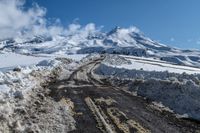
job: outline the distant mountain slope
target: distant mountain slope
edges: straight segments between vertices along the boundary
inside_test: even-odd
[[[52,37],[46,36],[36,36],[32,38],[24,39],[12,39],[4,40],[0,42],[0,49],[4,51],[13,51],[18,53],[27,54],[72,54],[76,53],[80,54],[91,53],[101,53],[120,54],[129,55],[150,57],[159,59],[165,61],[182,65],[187,65],[191,66],[200,67],[200,51],[182,50],[175,48],[170,47],[159,43],[147,37],[140,32],[134,27],[128,28],[123,28],[117,27],[112,30],[106,33],[99,31],[91,32],[87,33],[81,32],[77,32],[64,36],[56,36]]]

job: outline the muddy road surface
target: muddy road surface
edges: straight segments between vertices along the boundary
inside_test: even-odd
[[[85,64],[72,73],[72,74],[68,79],[54,82],[50,85],[51,95],[56,101],[60,101],[62,99],[70,100],[73,104],[74,119],[76,120],[76,130],[72,131],[74,133],[98,133],[102,132],[109,133],[113,133],[117,132],[122,133],[172,133],[200,133],[200,123],[198,122],[192,121],[176,118],[174,114],[166,111],[162,111],[154,108],[149,100],[145,100],[144,98],[132,95],[123,90],[123,87],[119,88],[110,85],[109,83],[99,79],[93,74],[93,70],[100,64],[103,59],[103,57]]]

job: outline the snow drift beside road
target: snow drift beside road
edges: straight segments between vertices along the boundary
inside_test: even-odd
[[[151,64],[155,63],[156,66],[160,63],[153,61],[147,61],[143,59],[131,60],[125,57],[120,57],[122,61],[116,60],[116,63],[112,62],[115,60],[108,60],[108,58],[97,68],[96,67],[95,74],[99,74],[102,78],[106,78],[108,82],[109,82],[114,86],[118,87],[127,88],[126,92],[127,91],[132,94],[144,97],[149,99],[158,103],[162,103],[164,106],[168,107],[176,113],[182,116],[186,116],[192,119],[200,120],[200,102],[199,104],[200,98],[200,74],[193,74],[189,73],[187,75],[187,70],[183,71],[186,73],[179,72],[186,68],[182,66],[178,66],[174,68],[174,71],[170,72],[167,66],[166,69],[169,71],[162,71],[162,69],[156,67],[162,67],[166,65],[172,65],[163,63],[159,66],[155,67],[153,71],[147,71],[150,70],[144,67],[146,67],[143,63],[150,64],[150,67],[154,67]],[[134,66],[135,61],[142,61],[139,65]],[[193,70],[193,73],[197,73],[199,71],[195,71],[196,68],[190,68]],[[133,61],[132,64],[128,64],[126,60]],[[113,59],[112,58],[112,54],[109,58]]]
[[[111,56],[107,56],[107,57],[104,61],[105,64],[113,67],[122,68],[130,70],[140,70],[149,71],[164,72],[166,71],[170,73],[176,73],[180,74],[184,73],[191,74],[200,74],[200,68],[191,67],[187,66],[183,66],[174,64],[168,62],[162,61],[156,59],[148,58],[142,57],[144,58],[131,56],[115,55],[109,55]],[[108,58],[110,59],[107,59]]]
[[[65,131],[69,131],[74,129],[74,120],[70,111],[70,105],[66,104],[65,105],[61,102],[56,102],[43,96],[46,90],[42,85],[44,85],[51,81],[55,78],[62,75],[65,70],[65,76],[69,75],[71,70],[75,69],[78,64],[69,59],[62,57],[58,58],[58,57],[51,58],[47,57],[37,57],[31,56],[21,55],[10,53],[6,53],[0,56],[4,58],[0,61],[8,60],[13,63],[4,63],[2,62],[1,67],[5,68],[7,64],[12,69],[8,70],[0,71],[0,119],[4,121],[0,121],[0,132],[4,132],[9,130],[10,127],[14,131],[20,132],[37,131],[49,131],[53,132],[62,131],[65,129]],[[35,103],[39,103],[43,102],[47,103],[42,107],[47,109],[45,111],[51,110],[51,112],[43,114],[44,113],[35,114],[38,112],[29,113],[35,109],[34,106],[37,107]],[[33,115],[36,117],[41,117],[41,121],[36,124],[35,125],[31,117]],[[63,108],[64,115],[57,110]],[[16,67],[19,68],[15,71],[11,70]],[[50,126],[45,124],[49,122]],[[24,122],[28,120],[30,122]],[[39,127],[37,126],[42,126],[43,128]],[[44,97],[41,99],[39,98]]]

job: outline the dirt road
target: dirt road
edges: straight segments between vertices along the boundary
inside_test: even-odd
[[[181,119],[176,118],[174,114],[166,111],[161,111],[151,106],[151,102],[141,97],[134,96],[130,94],[123,91],[123,88],[117,88],[112,86],[108,83],[102,80],[97,79],[93,74],[93,69],[98,66],[103,59],[103,57],[92,61],[80,67],[80,68],[73,72],[69,79],[58,81],[50,86],[51,94],[50,94],[56,101],[60,101],[62,99],[69,99],[73,102],[74,106],[73,110],[74,112],[74,117],[76,121],[76,127],[77,129],[72,132],[77,133],[91,133],[106,132],[113,133],[117,132],[132,133],[136,132],[141,133],[150,133],[148,132],[157,133],[195,133],[200,133],[200,123],[187,120]]]

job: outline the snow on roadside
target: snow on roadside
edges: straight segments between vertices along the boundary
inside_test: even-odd
[[[38,81],[31,74],[35,71],[43,72],[43,74],[50,74],[51,71],[60,65],[61,62],[58,60],[61,60],[65,58],[68,58],[75,61],[79,61],[89,55],[44,55],[30,56],[18,54],[10,52],[1,52],[0,55],[0,99],[2,99],[3,95],[8,97],[12,97],[14,96],[16,91],[23,90],[23,93],[36,85]],[[13,69],[17,69],[14,72]],[[74,66],[77,65],[75,62]]]
[[[34,71],[42,71],[48,68],[44,68],[44,66],[42,66],[41,62],[54,60],[48,57],[39,57],[23,55],[12,53],[10,52],[6,53],[8,52],[4,53],[0,53],[0,99],[2,99],[3,95],[9,97],[14,97],[15,95],[19,95],[19,93],[23,93],[21,92],[17,92],[23,90],[23,92],[24,93],[27,90],[34,87],[35,86],[37,81],[31,76],[31,73]],[[51,62],[51,64],[47,64],[50,66],[45,66],[51,69],[49,71],[57,65],[58,65],[58,62],[54,62]],[[12,70],[17,69],[14,71]]]
[[[104,61],[104,65],[105,64],[108,66],[114,67],[127,69],[130,70],[137,70],[152,71],[163,72],[167,71],[170,73],[176,73],[180,74],[184,73],[191,74],[200,74],[200,69],[198,68],[186,66],[177,65],[168,63],[163,61],[141,57],[128,56],[116,55],[110,55],[108,60],[107,57]]]
[[[115,55],[107,55],[105,59],[103,61],[105,64],[115,66],[127,65],[131,65],[132,64],[131,61],[128,60],[121,56]]]
[[[0,122],[0,132],[4,132],[9,130],[9,128],[18,132],[25,132],[29,129],[36,131],[39,131],[39,129],[32,126],[37,126],[41,124],[42,127],[45,122],[41,123],[28,125],[27,124],[23,125],[24,121],[28,119],[24,117],[23,119],[24,115],[20,116],[20,114],[16,115],[18,113],[17,110],[21,110],[26,112],[33,109],[28,105],[31,104],[30,106],[35,106],[34,102],[38,102],[37,98],[38,93],[42,95],[43,92],[37,92],[43,88],[41,85],[51,81],[54,77],[70,74],[71,70],[75,69],[79,65],[74,61],[72,59],[68,59],[64,57],[51,57],[45,56],[41,57],[21,55],[12,53],[0,53],[0,59],[0,119],[5,120]],[[47,120],[52,121],[53,125],[49,128],[46,124],[45,127],[50,129],[48,130],[54,132],[61,131],[57,129],[67,129],[64,131],[69,131],[75,129],[74,124],[75,122],[70,113],[70,105],[63,105],[63,103],[56,103],[45,98],[47,100],[43,102],[45,102],[48,104],[47,108],[52,108],[52,112],[48,114],[42,116],[40,120],[43,121]],[[59,114],[56,110],[59,108],[63,108],[64,114]],[[58,122],[55,130],[54,130],[56,123],[56,121],[60,121],[60,126]],[[30,114],[25,114],[29,117]],[[44,119],[42,117],[48,117]],[[8,61],[10,62],[3,62]],[[45,129],[42,130],[45,131]]]
[[[126,88],[128,92],[136,94],[139,96],[145,97],[153,101],[158,103],[162,103],[165,107],[169,108],[179,115],[178,116],[186,117],[186,116],[192,119],[200,120],[200,102],[199,104],[200,99],[199,95],[200,95],[200,74],[194,74],[186,73],[189,71],[184,71],[184,73],[177,73],[173,72],[156,70],[152,71],[148,71],[143,69],[134,69],[133,70],[134,64],[131,64],[133,67],[129,66],[130,67],[121,67],[125,65],[130,65],[122,60],[120,65],[119,60],[116,60],[116,64],[111,61],[105,61],[99,67],[95,69],[95,74],[99,74],[100,78],[108,80],[113,85],[117,87],[121,87]],[[140,64],[140,67],[143,67],[145,65]],[[194,67],[190,69],[195,69]],[[182,67],[185,68],[185,66]]]
[[[1,97],[2,95],[6,95],[8,97],[13,97],[17,91],[21,91],[25,92],[29,90],[34,87],[37,83],[38,81],[31,75],[32,73],[37,71],[40,72],[44,71],[44,74],[49,74],[53,68],[54,69],[57,65],[58,67],[59,62],[58,61],[50,60],[44,60],[40,62],[37,65],[31,66],[22,67],[18,66],[19,71],[12,71],[0,72],[0,81],[1,87],[0,92],[0,99],[2,99]],[[49,62],[49,64],[44,64],[44,62]],[[44,66],[47,65],[49,66]]]

